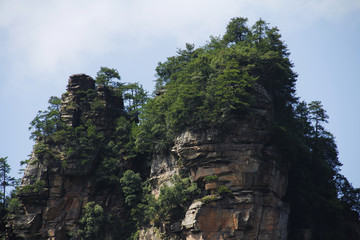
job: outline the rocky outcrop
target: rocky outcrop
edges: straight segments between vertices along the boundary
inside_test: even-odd
[[[78,158],[65,157],[63,141],[59,139],[57,143],[47,142],[46,144],[59,154],[48,156],[43,159],[39,159],[33,154],[22,178],[20,197],[24,206],[26,214],[15,218],[11,221],[14,235],[14,239],[68,239],[77,228],[83,207],[90,201],[96,201],[114,216],[122,216],[124,200],[120,193],[110,188],[99,186],[95,177],[95,169],[99,162],[95,145],[89,161],[84,163]],[[63,122],[72,127],[79,126],[84,119],[92,119],[97,130],[101,132],[104,138],[115,129],[115,119],[120,116],[124,109],[122,98],[113,95],[104,87],[95,87],[95,81],[90,77],[84,74],[78,74],[70,77],[67,91],[62,97],[62,103],[60,111],[60,116]],[[114,239],[110,230],[102,239]],[[98,107],[93,107],[96,99]]]
[[[174,145],[169,153],[155,154],[152,159],[149,179],[153,187],[153,195],[158,196],[162,185],[171,183],[172,177],[179,174],[186,175],[201,188],[202,197],[193,201],[182,218],[167,220],[161,223],[153,223],[140,230],[140,239],[184,239],[188,240],[199,239],[287,239],[287,221],[289,213],[289,206],[282,202],[287,186],[288,161],[282,157],[273,142],[272,130],[273,112],[272,100],[262,86],[256,85],[253,89],[254,102],[248,112],[232,116],[226,123],[223,131],[212,129],[200,132],[185,131],[174,140]],[[124,228],[130,211],[125,209],[124,198],[121,190],[98,184],[96,177],[96,171],[101,161],[96,144],[88,154],[89,158],[85,163],[80,156],[65,154],[67,139],[49,139],[46,144],[53,152],[41,159],[34,153],[22,179],[20,197],[24,205],[26,214],[14,218],[12,222],[15,239],[70,239],[70,235],[78,229],[83,207],[89,202],[94,201],[102,206],[109,215],[113,216],[115,226],[108,226],[102,239],[122,239],[122,236],[115,236],[116,229]],[[60,115],[61,122],[72,128],[77,128],[91,118],[96,131],[101,134],[102,140],[107,138],[115,131],[115,120],[124,113],[123,99],[112,93],[105,87],[95,87],[94,79],[82,73],[70,77],[67,92],[63,94]],[[37,144],[44,143],[38,140]]]
[[[81,119],[90,119],[94,120],[98,131],[103,131],[108,133],[114,129],[114,119],[120,116],[124,108],[123,100],[121,96],[115,95],[110,92],[109,89],[103,86],[99,85],[95,88],[95,82],[91,77],[84,74],[75,74],[70,77],[67,88],[67,92],[62,95],[62,101],[60,113],[62,121],[71,126],[77,126],[81,123]],[[94,99],[96,99],[96,108],[90,104],[94,104]]]
[[[152,232],[161,232],[166,235],[178,236],[186,240],[200,239],[286,239],[287,233],[287,221],[289,213],[289,207],[280,200],[284,197],[287,185],[287,175],[288,165],[282,158],[272,141],[271,123],[272,119],[272,101],[263,88],[258,85],[254,94],[255,102],[247,115],[233,117],[227,124],[229,129],[225,133],[209,130],[205,132],[196,132],[186,131],[176,138],[171,154],[154,158],[152,165],[151,179],[155,184],[154,194],[158,193],[160,184],[167,184],[172,175],[185,170],[192,180],[203,186],[203,191],[207,196],[201,200],[195,200],[188,209],[178,231],[170,234],[169,230],[172,226],[159,228],[154,231],[154,227],[143,230],[142,240],[148,239]],[[215,196],[216,189],[223,185],[233,193],[227,196]],[[208,176],[216,176],[216,181],[207,182],[203,180]],[[178,237],[168,237],[174,239]]]

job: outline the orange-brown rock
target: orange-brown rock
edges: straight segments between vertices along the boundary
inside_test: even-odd
[[[39,191],[33,191],[26,192],[22,191],[20,196],[25,208],[26,214],[18,217],[13,222],[13,229],[16,239],[52,239],[61,240],[70,238],[70,233],[77,229],[81,215],[82,208],[90,201],[95,201],[105,208],[110,209],[114,215],[121,216],[124,202],[120,193],[108,188],[99,186],[95,178],[95,168],[98,164],[99,159],[95,150],[87,164],[82,164],[81,159],[66,158],[66,164],[64,164],[63,154],[56,158],[44,159],[39,159],[33,154],[23,176],[21,184],[22,189],[35,184],[36,182],[43,181],[45,184],[44,188]],[[67,91],[62,97],[62,103],[60,111],[60,115],[63,121],[70,126],[75,127],[80,124],[81,119],[86,119],[90,118],[95,122],[96,128],[105,137],[115,129],[115,120],[123,110],[123,102],[122,97],[112,96],[106,88],[102,87],[95,88],[95,81],[90,77],[84,74],[77,74],[70,77]],[[96,95],[100,100],[104,107],[94,111],[91,107],[92,98],[87,97],[89,92],[93,94],[93,99]],[[60,142],[51,147],[61,152],[63,147]],[[110,233],[106,237],[106,239],[116,239],[118,238]]]
[[[259,239],[264,240],[287,239],[287,221],[290,208],[282,202],[287,186],[288,163],[281,155],[274,144],[272,127],[273,113],[272,101],[263,87],[257,84],[253,90],[254,102],[249,110],[242,115],[233,115],[226,123],[227,128],[222,132],[214,129],[198,132],[186,130],[175,139],[170,153],[155,154],[152,158],[150,178],[153,187],[153,193],[156,197],[162,184],[170,184],[170,179],[179,173],[186,174],[202,188],[203,198],[194,200],[187,210],[183,219],[171,219],[157,225],[144,226],[140,233],[140,240],[155,239],[189,240],[198,239],[210,240],[221,239]],[[113,189],[100,186],[95,178],[95,172],[100,160],[96,150],[90,153],[91,157],[85,165],[77,158],[67,159],[65,165],[63,155],[42,161],[33,154],[31,162],[26,168],[22,182],[22,188],[43,180],[44,185],[41,191],[22,193],[21,197],[27,213],[14,220],[14,233],[20,239],[35,239],[39,237],[43,239],[69,239],[70,233],[77,229],[82,209],[87,203],[94,200],[114,216],[118,217],[119,222],[126,221],[124,206],[124,197]],[[68,126],[77,127],[83,119],[92,118],[97,131],[105,138],[115,129],[115,120],[123,110],[123,102],[121,98],[110,94],[105,87],[95,87],[94,80],[85,74],[70,76],[68,90],[62,97],[61,118]],[[95,109],[90,106],[91,99],[85,94],[90,91],[96,97],[102,107]],[[112,231],[106,231],[105,239],[121,239],[121,237],[112,235]],[[64,147],[60,143],[53,148],[60,153]]]
[[[162,184],[166,184],[172,175],[177,173],[182,169],[186,169],[193,181],[202,182],[206,176],[217,176],[217,181],[205,183],[203,191],[213,194],[221,184],[231,191],[233,195],[218,197],[209,202],[195,200],[188,210],[182,222],[182,228],[178,235],[187,240],[198,239],[210,240],[214,239],[259,239],[266,240],[287,238],[287,222],[289,211],[288,206],[282,202],[287,186],[287,175],[288,165],[277,150],[272,141],[272,101],[264,89],[258,85],[255,90],[255,102],[247,115],[234,117],[227,124],[229,129],[222,133],[212,130],[201,132],[186,131],[177,137],[172,152],[169,156],[159,156],[154,159],[152,165],[152,179],[156,183],[155,190]],[[150,230],[143,230],[149,235]],[[163,234],[167,234],[167,230],[163,230]],[[143,235],[141,239],[147,239]]]

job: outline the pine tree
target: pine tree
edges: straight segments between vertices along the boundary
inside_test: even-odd
[[[6,188],[9,186],[13,186],[13,182],[15,181],[15,178],[10,176],[10,170],[11,172],[10,166],[7,162],[7,157],[3,158],[0,158],[0,181],[2,188],[1,196],[3,208],[6,208]]]

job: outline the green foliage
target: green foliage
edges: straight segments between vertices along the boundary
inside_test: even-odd
[[[140,127],[141,129],[138,143],[147,142],[156,142],[155,151],[160,150],[169,145],[172,140],[178,134],[186,128],[196,130],[214,127],[222,128],[225,121],[233,112],[240,112],[250,105],[251,99],[248,91],[256,79],[249,74],[246,69],[239,70],[235,56],[231,50],[225,51],[221,54],[207,52],[203,49],[198,49],[192,53],[188,49],[177,57],[169,58],[167,63],[161,64],[157,67],[159,78],[158,82],[167,82],[161,95],[149,101],[140,117],[144,122]],[[171,69],[163,73],[168,64],[172,66],[178,65],[176,69]],[[176,71],[169,76],[166,75],[172,71]]]
[[[21,191],[22,194],[32,193],[39,192],[45,189],[45,181],[43,180],[37,180],[36,182],[31,185],[26,185],[22,187],[20,191]]]
[[[347,236],[344,224],[348,211],[359,211],[360,200],[356,198],[356,191],[339,172],[341,164],[338,159],[338,153],[335,140],[332,134],[325,130],[324,123],[327,123],[328,117],[320,101],[315,101],[308,104],[304,102],[299,102],[295,107],[295,115],[294,120],[290,126],[285,130],[290,133],[284,139],[282,146],[288,149],[288,158],[292,160],[292,164],[289,171],[289,183],[285,200],[290,201],[292,212],[289,223],[289,238],[294,239],[302,239],[304,229],[312,229],[314,239],[353,239]],[[352,212],[359,217],[359,212]]]
[[[6,226],[7,220],[8,211],[7,206],[9,203],[9,199],[6,193],[6,189],[10,186],[14,186],[16,182],[14,178],[10,176],[10,172],[11,170],[10,166],[7,161],[7,157],[1,157],[0,160],[0,187],[1,185],[0,192],[0,198],[1,202],[0,209],[0,238],[5,239]]]
[[[20,214],[24,213],[22,204],[20,200],[18,199],[20,198],[11,198],[9,202],[8,207],[7,209],[10,214],[20,215]]]
[[[81,125],[74,128],[69,126],[61,133],[67,136],[67,140],[65,144],[67,150],[66,155],[66,159],[74,158],[77,159],[81,159],[81,164],[84,164],[91,160],[91,158],[101,145],[103,138],[101,132],[96,131],[96,127],[91,120],[88,120]]]
[[[55,151],[52,147],[51,145],[47,144],[43,141],[39,141],[35,144],[34,149],[34,151],[36,158],[31,161],[30,164],[34,164],[38,162],[38,161],[45,162],[49,159],[56,158],[57,158],[57,155]]]
[[[96,173],[97,181],[102,182],[108,184],[119,184],[124,172],[124,166],[132,165],[134,170],[141,172],[147,167],[146,156],[142,156],[137,150],[135,146],[134,132],[138,125],[132,119],[122,116],[117,119],[115,131],[113,133],[110,139],[104,145],[103,151],[100,152],[102,160],[100,164]]]
[[[146,102],[148,99],[148,95],[147,93],[139,83],[128,83],[126,84],[125,84],[120,88],[123,94],[123,98],[125,103],[125,109],[130,116],[137,122],[138,122],[138,118],[142,107]]]
[[[139,218],[142,214],[149,216],[152,211],[145,207],[147,203],[152,201],[150,195],[144,196],[140,178],[134,178],[132,183],[129,178],[129,172],[123,172],[129,168],[141,172],[147,171],[148,166],[146,161],[149,154],[140,152],[135,145],[135,138],[139,121],[139,114],[143,105],[147,100],[147,94],[140,84],[136,83],[121,84],[113,80],[121,80],[117,70],[102,67],[97,75],[97,84],[102,85],[107,98],[126,102],[124,111],[113,112],[111,104],[106,104],[105,100],[99,97],[95,89],[90,89],[86,91],[78,91],[76,102],[70,102],[62,106],[60,98],[52,97],[49,101],[50,105],[46,111],[40,111],[31,123],[32,137],[36,141],[34,152],[36,157],[29,161],[23,162],[33,164],[40,162],[44,164],[58,164],[61,160],[62,166],[66,170],[68,160],[79,162],[83,165],[96,161],[96,179],[102,187],[115,189],[120,187],[126,197],[128,208],[125,212],[124,218],[129,218],[127,230],[121,229],[122,234],[129,236],[137,230],[137,222],[144,221]],[[114,114],[115,127],[115,131],[111,132],[99,131],[97,121],[99,116],[107,116]],[[82,222],[83,228],[77,234],[84,239],[98,234],[96,229],[92,233],[90,229],[92,224],[88,217],[84,216]],[[22,194],[41,192],[45,186],[45,180],[37,181],[33,180],[34,185],[24,186],[21,190]],[[69,124],[64,118],[60,118],[60,108],[69,111],[76,115],[79,111],[81,115]],[[13,210],[16,211],[16,200],[14,200]],[[114,223],[120,221],[115,216]],[[82,115],[84,108],[87,112]],[[134,184],[130,187],[126,184]]]
[[[83,214],[82,217],[79,222],[80,224],[80,229],[74,234],[76,238],[76,239],[97,240],[103,239],[103,237],[105,226],[108,222],[109,220],[107,215],[104,211],[102,207],[94,202],[88,202],[85,206],[83,210]]]
[[[135,173],[131,170],[126,170],[123,176],[120,180],[121,186],[122,186],[122,190],[125,196],[125,202],[129,207],[134,208],[141,200],[141,196],[142,188],[141,183],[142,181],[139,173]]]
[[[7,227],[6,229],[7,219],[7,210],[4,208],[0,207],[0,239],[6,239],[6,233]]]
[[[123,178],[121,179],[122,189],[125,195],[126,204],[131,207],[131,215],[134,228],[133,232],[137,231],[137,227],[151,222],[158,224],[171,221],[182,218],[193,200],[200,196],[200,190],[194,182],[192,182],[187,178],[180,178],[177,174],[173,177],[169,185],[164,184],[160,189],[160,193],[157,199],[151,193],[151,185],[147,182],[140,183],[140,176],[129,169],[125,173]]]
[[[104,110],[105,110],[105,102],[102,100],[98,98],[94,98],[91,103],[91,107],[93,111]]]
[[[104,157],[102,160],[96,173],[96,180],[99,182],[109,185],[116,184],[114,185],[118,184],[122,171],[122,165],[121,160],[120,158],[112,157]]]
[[[223,38],[223,39],[226,44],[231,43],[237,43],[241,41],[245,41],[249,39],[249,37],[252,33],[250,29],[248,28],[247,23],[248,18],[243,18],[239,17],[241,18],[233,18],[227,26],[226,28],[226,32]]]
[[[191,182],[189,178],[181,178],[176,174],[171,181],[171,185],[163,185],[160,189],[160,194],[157,200],[157,212],[155,216],[155,220],[160,220],[162,221],[174,219],[182,219],[188,207],[194,199],[200,195],[200,190],[194,182]]]
[[[343,203],[344,207],[350,210],[355,212],[360,213],[360,188],[354,188],[350,182],[342,175],[338,173],[336,175],[336,184],[338,191],[338,195],[341,202]]]
[[[208,195],[203,197],[199,200],[206,204],[209,203],[210,203],[216,200],[217,198],[217,196],[213,195]]]
[[[329,122],[328,121],[327,119],[329,118],[326,112],[323,108],[323,106],[320,101],[312,101],[312,102],[308,104],[309,117],[312,123],[313,121],[314,125],[314,134],[316,139],[320,133],[325,131],[324,127],[320,124],[325,123]]]
[[[48,103],[50,104],[47,110],[43,111],[39,111],[36,117],[31,121],[30,125],[29,130],[33,130],[31,133],[31,139],[38,140],[45,138],[51,135],[60,129],[61,125],[60,116],[59,110],[60,110],[61,99],[57,97],[53,96],[49,99]]]
[[[217,182],[219,179],[217,175],[208,175],[210,176],[205,176],[204,179],[206,183],[213,182]]]
[[[7,158],[9,157],[3,157],[1,158],[0,159],[0,183],[1,187],[0,192],[0,198],[2,202],[2,206],[0,208],[5,208],[6,206],[6,190],[8,186],[14,186],[14,184],[15,178],[10,176],[10,172],[11,170],[10,166],[7,161]]]
[[[121,84],[118,83],[113,80],[114,79],[120,80],[121,79],[119,74],[117,70],[105,67],[101,67],[99,71],[97,73],[96,80],[95,78],[96,83],[100,85],[116,87]]]
[[[216,191],[219,195],[223,197],[228,196],[233,196],[233,195],[232,191],[227,188],[226,186],[222,185],[220,186],[216,189]]]
[[[8,204],[8,208],[7,209],[9,213],[10,214],[19,215],[24,213],[23,205],[18,197],[14,197],[12,198],[11,198]]]
[[[292,70],[292,64],[289,59],[286,47],[281,40],[277,28],[271,28],[264,21],[260,20],[251,28],[246,25],[247,18],[234,18],[228,25],[227,32],[223,38],[211,38],[210,42],[202,47],[196,48],[190,44],[186,44],[186,49],[178,51],[176,56],[170,57],[163,63],[159,63],[156,69],[157,73],[156,96],[148,101],[140,117],[142,121],[138,133],[136,142],[139,149],[149,149],[153,152],[162,151],[170,146],[175,136],[186,129],[195,130],[202,130],[212,128],[223,131],[226,127],[226,123],[229,118],[246,114],[252,103],[252,89],[256,83],[261,83],[273,98],[277,116],[290,114],[292,110],[291,104],[297,100],[294,96],[296,75]]]
[[[98,151],[104,139],[102,133],[96,130],[95,124],[93,123],[91,119],[87,120],[83,120],[78,126],[71,126],[64,124],[62,126],[58,131],[47,137],[47,141],[38,141],[35,146],[34,150],[38,160],[43,162],[49,159],[60,159],[62,154],[65,159],[63,159],[64,167],[66,164],[66,159],[81,159],[81,164],[84,164],[90,161],[95,152]],[[62,151],[66,154],[63,154],[56,148],[56,144],[61,144],[65,147]]]

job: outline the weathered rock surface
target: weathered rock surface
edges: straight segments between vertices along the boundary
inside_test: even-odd
[[[206,240],[217,239],[287,239],[287,221],[290,208],[282,202],[286,190],[288,165],[274,145],[272,138],[272,128],[273,112],[272,101],[265,90],[259,85],[254,88],[254,103],[247,113],[241,116],[237,115],[227,122],[227,131],[219,132],[211,129],[201,132],[185,131],[176,138],[170,153],[155,155],[152,160],[150,179],[154,188],[153,193],[156,197],[162,184],[170,184],[170,179],[181,172],[186,174],[202,188],[203,193],[208,200],[200,199],[194,200],[183,219],[172,219],[161,226],[148,226],[140,231],[140,239],[184,239],[189,240],[202,239]],[[94,200],[121,221],[126,221],[124,210],[124,198],[119,192],[99,186],[95,178],[96,167],[100,161],[97,151],[92,151],[90,160],[84,165],[80,159],[66,159],[66,165],[62,156],[41,161],[34,154],[25,171],[21,184],[22,188],[44,181],[41,191],[22,193],[21,198],[25,208],[26,214],[13,220],[14,233],[18,239],[70,239],[69,234],[77,229],[82,209],[87,203]],[[69,126],[76,127],[85,119],[92,119],[96,128],[105,138],[114,131],[116,118],[121,116],[124,108],[121,97],[111,95],[105,87],[95,87],[94,80],[85,74],[70,76],[67,92],[62,97],[62,105],[60,111],[61,119]],[[218,195],[217,190],[222,185],[231,191],[230,195]],[[102,239],[121,239],[121,236],[113,236],[111,228]],[[64,147],[60,141],[53,149],[61,153]],[[216,176],[217,180],[210,182],[205,181],[206,176]],[[96,109],[92,103],[96,97]]]
[[[159,185],[167,183],[173,174],[177,174],[182,169],[187,170],[193,181],[202,182],[206,176],[217,176],[219,181],[206,183],[203,190],[209,194],[213,194],[218,186],[224,185],[232,192],[234,196],[218,197],[207,203],[195,200],[188,210],[182,222],[181,232],[176,235],[188,240],[197,239],[287,239],[287,221],[290,208],[282,202],[287,186],[287,174],[288,166],[279,154],[272,141],[271,121],[272,117],[272,102],[265,91],[260,85],[255,90],[255,102],[249,114],[232,119],[228,124],[230,130],[223,134],[213,131],[195,133],[187,130],[177,138],[171,154],[167,156],[159,156],[153,159],[151,178],[155,184],[154,194],[158,193]],[[146,240],[153,228],[143,230],[144,234],[140,238]],[[163,234],[167,234],[167,230],[163,230]],[[160,228],[159,231],[168,228]]]
[[[65,159],[62,157],[38,160],[34,153],[24,173],[21,184],[21,188],[25,188],[33,185],[40,181],[44,182],[43,188],[39,191],[22,192],[20,196],[24,206],[26,214],[15,218],[12,222],[15,239],[70,239],[69,234],[75,230],[81,216],[81,209],[90,201],[95,201],[103,206],[108,210],[111,209],[111,213],[115,216],[121,216],[124,202],[122,196],[111,189],[107,189],[98,185],[94,175],[95,168],[98,163],[98,158],[95,151],[93,154],[92,159],[85,164],[81,163],[81,159],[66,159],[66,165],[62,164]],[[106,88],[100,87],[96,89],[94,80],[90,77],[84,74],[78,74],[70,77],[67,91],[62,97],[62,106],[60,110],[61,117],[64,122],[70,126],[75,127],[80,123],[81,119],[85,119],[90,118],[94,120],[97,130],[102,132],[104,137],[115,128],[115,119],[120,115],[123,110],[123,103],[122,98],[110,95]],[[90,104],[96,95],[99,100],[99,104],[103,104],[103,108],[93,109]],[[110,234],[103,239],[117,239]],[[61,151],[61,143],[53,147]]]

